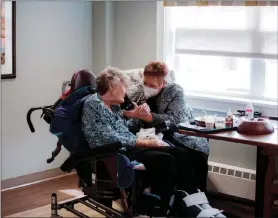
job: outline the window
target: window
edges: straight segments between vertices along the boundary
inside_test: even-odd
[[[164,32],[165,46],[165,60],[169,67],[175,71],[177,83],[181,85],[186,92],[213,94],[214,95],[233,97],[242,97],[251,99],[273,101],[277,102],[277,59],[277,45],[277,30],[278,26],[277,17],[277,7],[273,6],[264,6],[248,7],[244,6],[192,7],[188,6],[184,7],[180,6],[178,7],[165,7],[165,28]]]

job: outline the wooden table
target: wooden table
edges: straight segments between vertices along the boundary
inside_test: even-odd
[[[268,135],[254,136],[249,136],[240,134],[236,131],[231,131],[212,134],[194,133],[196,132],[181,130],[178,131],[182,134],[194,136],[203,137],[210,139],[233,142],[236,143],[240,143],[255,146],[257,147],[257,152],[256,175],[256,184],[255,207],[255,217],[263,217],[264,199],[264,189],[265,177],[267,168],[268,156],[263,154],[262,150],[272,148],[278,149],[278,128],[277,130],[278,122],[276,121],[271,121],[274,127],[274,132]]]

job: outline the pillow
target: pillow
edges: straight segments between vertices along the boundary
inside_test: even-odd
[[[144,69],[143,68],[140,68],[136,69],[124,70],[123,72],[128,75],[129,79],[130,79],[129,84],[128,86],[131,87],[138,84],[139,83],[143,80],[143,73]],[[168,76],[167,74],[166,81],[169,83],[174,83],[175,81],[175,75],[173,70],[170,70]]]
[[[143,73],[144,69],[142,69],[138,68],[140,69],[135,69],[127,70],[123,71],[124,73],[128,75],[130,82],[129,80],[129,85],[127,86],[131,87],[138,84],[139,83],[143,80]]]

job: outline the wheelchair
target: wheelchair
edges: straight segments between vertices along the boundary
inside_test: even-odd
[[[127,217],[134,217],[140,215],[145,215],[152,217],[165,216],[162,211],[159,205],[160,203],[159,196],[143,193],[146,186],[144,179],[145,173],[143,169],[133,169],[128,168],[122,169],[124,176],[119,175],[118,168],[119,162],[128,161],[124,153],[124,148],[122,148],[121,143],[116,143],[89,149],[85,152],[71,154],[60,167],[61,171],[70,173],[75,170],[78,176],[78,187],[82,189],[85,196],[58,203],[56,193],[51,194],[51,217],[61,217],[57,211],[65,209],[78,217],[88,218],[88,216],[75,208],[75,204],[82,204],[91,209],[98,212],[106,217],[112,218]],[[31,120],[31,115],[34,111],[41,110],[42,116],[47,123],[50,123],[53,110],[53,106],[31,108],[27,114],[27,121],[31,132],[36,132]],[[169,131],[170,127],[170,122],[164,122],[156,125],[155,128],[157,133],[162,132]],[[52,153],[52,157],[46,161],[50,164],[60,152],[62,144],[58,140],[56,149]],[[121,212],[112,208],[112,202],[116,200],[120,200],[124,212]],[[141,163],[136,163],[137,167]]]

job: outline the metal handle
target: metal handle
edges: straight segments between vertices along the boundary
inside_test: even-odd
[[[62,85],[62,95],[65,91],[67,86],[70,85],[70,81],[64,81]]]

